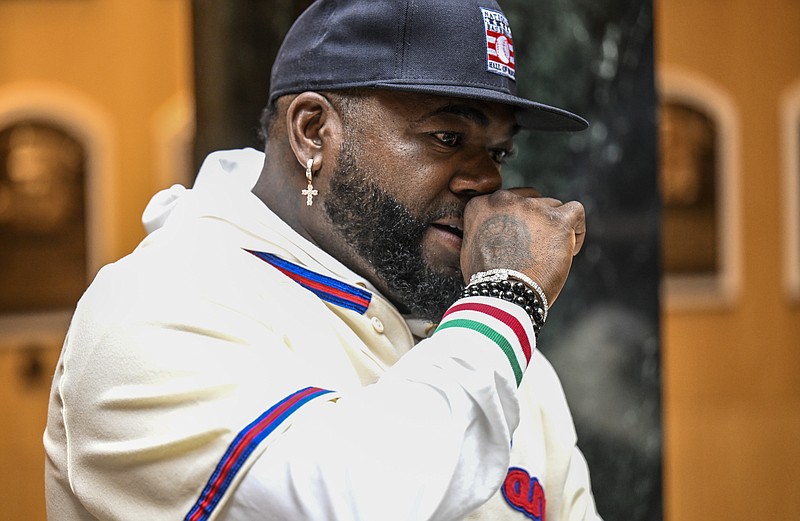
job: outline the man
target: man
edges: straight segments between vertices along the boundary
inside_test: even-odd
[[[501,191],[500,171],[519,128],[580,130],[586,124],[576,115],[515,96],[513,42],[507,21],[494,1],[319,0],[292,27],[274,64],[269,105],[264,117],[265,155],[250,149],[213,154],[206,160],[191,191],[176,186],[153,199],[143,217],[150,234],[131,255],[103,269],[78,305],[55,375],[46,434],[48,515],[52,519],[212,519],[433,520],[476,519],[597,520],[586,468],[558,378],[535,348],[536,337],[584,239],[583,207],[538,196],[532,189]]]

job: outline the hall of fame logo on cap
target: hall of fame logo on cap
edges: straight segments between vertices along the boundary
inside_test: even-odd
[[[484,8],[480,8],[482,13],[485,27],[487,50],[487,71],[509,77],[510,79],[515,80],[515,64],[513,43],[510,26],[506,17],[502,12]]]

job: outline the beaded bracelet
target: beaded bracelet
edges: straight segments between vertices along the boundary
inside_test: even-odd
[[[503,280],[487,280],[471,283],[462,291],[461,297],[482,296],[499,298],[516,304],[523,308],[531,319],[534,333],[537,337],[544,324],[547,312],[537,293],[522,282],[507,278]]]
[[[544,320],[546,320],[549,309],[549,304],[546,295],[540,285],[524,274],[514,270],[497,268],[486,271],[473,274],[470,279],[469,285],[487,281],[502,281],[510,279],[514,279],[522,282],[537,293],[542,306],[544,310]]]

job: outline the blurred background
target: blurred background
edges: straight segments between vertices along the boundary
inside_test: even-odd
[[[590,465],[600,511],[609,520],[796,519],[800,514],[800,391],[800,4],[795,0],[560,0],[507,0],[502,3],[511,21],[521,86],[525,94],[578,111],[592,120],[590,131],[574,135],[524,135],[506,177],[509,184],[534,184],[550,194],[583,200],[589,215],[589,238],[540,344],[562,377]],[[0,497],[4,520],[44,520],[42,435],[51,376],[74,304],[99,267],[129,253],[143,237],[140,214],[154,192],[176,183],[191,184],[198,163],[211,149],[256,146],[257,114],[266,100],[269,65],[284,31],[309,1],[113,0],[0,0],[0,408]]]

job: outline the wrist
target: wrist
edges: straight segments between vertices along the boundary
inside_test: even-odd
[[[475,296],[481,296],[499,298],[518,305],[524,309],[530,318],[537,336],[544,324],[549,310],[549,306],[545,293],[537,283],[524,274],[511,269],[494,269],[473,274],[469,283],[462,293],[462,297]]]

